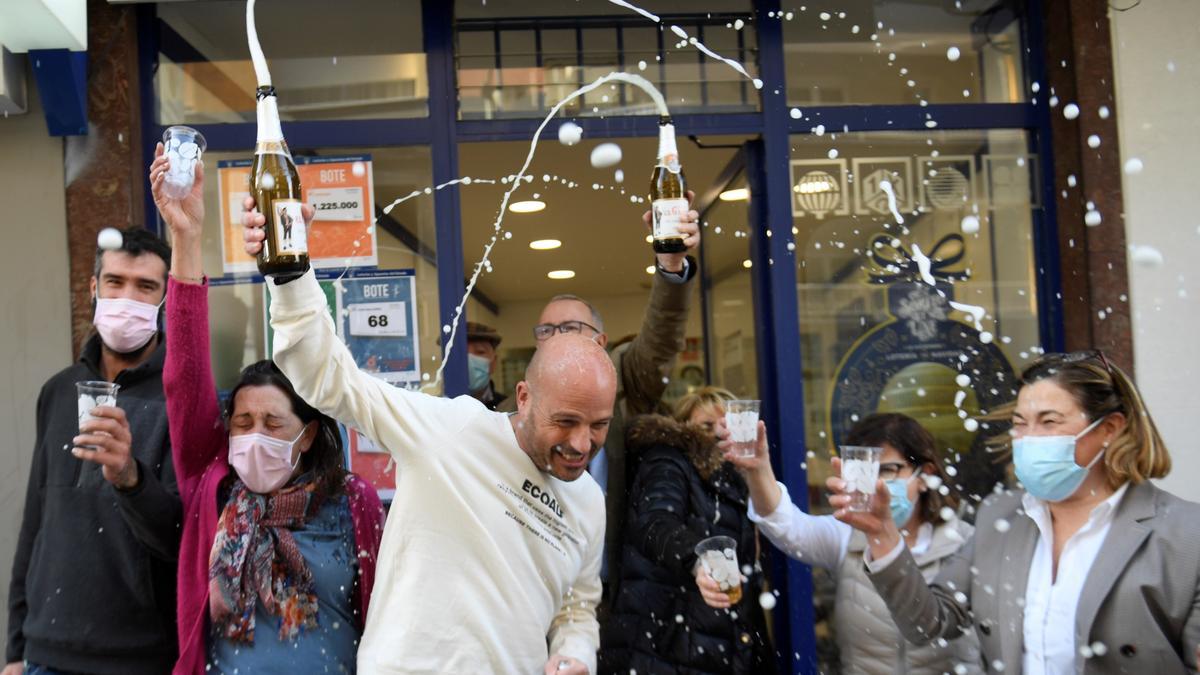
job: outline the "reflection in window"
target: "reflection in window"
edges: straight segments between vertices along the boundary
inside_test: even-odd
[[[283,5],[259,4],[256,15],[259,35],[279,96],[279,109],[282,120],[419,117],[427,115],[428,82],[420,22],[411,19],[421,14],[417,0],[379,4],[364,0],[344,0],[333,13],[327,3],[312,0],[295,0]],[[160,124],[254,122],[256,81],[246,45],[244,1],[219,0],[201,3],[159,3],[159,60],[155,78]],[[296,39],[312,32],[312,26],[320,26],[320,40]]]
[[[927,0],[897,0],[884,3],[861,0],[825,0],[807,4],[784,15],[785,54],[789,105],[903,104],[936,103],[1007,103],[1025,101],[1020,32],[1024,2],[999,2],[992,0],[967,0],[959,2],[931,2]]]

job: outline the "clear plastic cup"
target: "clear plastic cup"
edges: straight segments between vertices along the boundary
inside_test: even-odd
[[[78,423],[81,428],[85,421],[96,419],[90,412],[98,406],[115,406],[120,385],[104,381],[82,381],[76,383],[78,397]]]
[[[846,483],[846,490],[851,499],[847,510],[858,512],[867,512],[871,510],[871,504],[879,474],[880,457],[883,450],[878,447],[856,446],[839,446],[839,453],[842,462],[841,477]]]
[[[720,590],[726,594],[732,604],[737,604],[742,599],[741,573],[737,558],[737,542],[729,536],[715,536],[703,540],[696,545],[694,550],[707,574],[720,585]]]
[[[761,402],[757,400],[733,400],[725,402],[725,419],[733,454],[742,457],[752,457],[756,454],[757,438],[757,431]]]
[[[202,134],[193,128],[185,126],[171,126],[163,134],[164,154],[169,160],[169,166],[165,176],[163,189],[166,195],[174,199],[183,199],[190,194],[194,183],[195,165],[200,159],[206,147],[206,142]]]

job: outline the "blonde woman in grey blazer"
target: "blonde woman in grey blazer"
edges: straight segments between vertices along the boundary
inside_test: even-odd
[[[982,503],[973,537],[929,585],[922,577],[890,517],[886,490],[880,483],[870,513],[849,513],[844,481],[836,477],[827,480],[837,517],[866,534],[869,549],[864,559],[868,575],[909,641],[920,644],[977,630],[987,672],[1013,674],[1145,673],[1151,675],[1195,674],[1197,647],[1200,643],[1200,507],[1157,488],[1147,480],[1167,475],[1171,461],[1150,415],[1130,379],[1097,351],[1045,356],[1023,372],[1013,413],[1012,446],[1015,471],[1025,490],[999,492]]]

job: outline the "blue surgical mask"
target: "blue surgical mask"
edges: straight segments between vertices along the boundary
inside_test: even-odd
[[[1079,466],[1075,461],[1076,441],[1096,428],[1105,419],[1100,417],[1077,435],[1071,436],[1025,436],[1013,439],[1013,458],[1016,475],[1028,493],[1037,498],[1050,502],[1058,502],[1070,497],[1081,485],[1090,469],[1104,453],[1102,449],[1086,467]]]
[[[473,354],[468,354],[468,362],[469,390],[472,392],[479,392],[488,386],[490,379],[491,362],[487,358]]]
[[[908,483],[919,474],[915,474],[909,478],[898,478],[884,481],[890,495],[890,508],[893,521],[899,527],[903,527],[911,517],[915,506],[908,496]]]

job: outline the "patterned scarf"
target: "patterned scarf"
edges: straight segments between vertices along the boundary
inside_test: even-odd
[[[209,587],[210,618],[217,634],[231,641],[254,644],[256,601],[261,599],[268,613],[280,619],[279,636],[280,640],[295,640],[302,630],[317,627],[318,602],[312,575],[290,531],[301,526],[318,511],[320,499],[314,499],[315,481],[302,479],[298,484],[283,489],[269,496],[251,492],[240,479],[234,482],[232,492],[220,517],[210,556]]]

